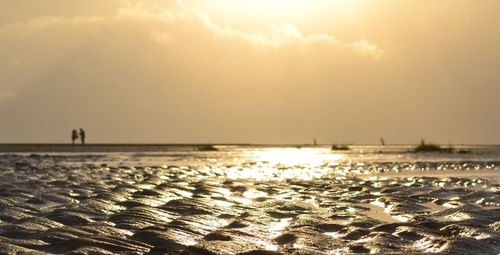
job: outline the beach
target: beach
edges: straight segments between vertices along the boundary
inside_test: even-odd
[[[0,254],[368,254],[500,254],[500,148],[496,146],[463,146],[464,153],[414,153],[411,146],[353,146],[347,151],[332,151],[330,146],[215,146],[216,151],[205,151],[206,146],[130,145],[96,146],[0,145]]]

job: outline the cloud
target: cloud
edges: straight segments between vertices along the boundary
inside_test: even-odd
[[[169,1],[167,5],[147,2],[125,4],[112,15],[102,16],[94,15],[70,16],[45,15],[25,21],[0,26],[0,81],[2,91],[13,91],[3,95],[0,114],[10,126],[5,126],[0,140],[15,140],[33,141],[44,137],[50,140],[67,126],[84,126],[98,131],[102,141],[126,141],[131,134],[136,134],[136,142],[155,141],[159,139],[197,142],[210,137],[214,139],[230,139],[226,130],[238,130],[248,137],[258,133],[271,138],[299,119],[304,129],[314,129],[307,124],[323,121],[321,116],[313,116],[309,112],[321,112],[328,115],[351,117],[337,108],[330,107],[331,101],[342,102],[349,97],[350,90],[335,89],[344,85],[343,77],[361,68],[365,70],[378,65],[370,50],[376,53],[377,46],[368,42],[358,45],[343,41],[328,33],[306,34],[293,24],[287,23],[248,31],[214,22],[206,13],[191,8],[180,2]],[[370,89],[361,90],[352,85],[358,99]],[[34,132],[32,122],[44,124]],[[237,140],[241,133],[228,134]],[[348,75],[355,80],[362,76]],[[310,85],[323,89],[311,90]]]
[[[288,23],[266,27],[258,31],[244,31],[228,25],[221,25],[216,23],[204,12],[190,7],[182,1],[168,1],[161,5],[156,2],[143,2],[129,1],[118,10],[116,15],[108,17],[88,16],[63,17],[53,16],[40,17],[26,22],[8,24],[0,27],[0,34],[24,37],[31,33],[39,32],[63,25],[81,26],[87,24],[115,26],[123,22],[147,23],[143,28],[148,30],[152,37],[159,40],[168,41],[186,34],[201,33],[193,36],[203,36],[207,37],[214,36],[224,40],[240,40],[258,46],[280,49],[285,48],[292,50],[311,48],[320,45],[326,45],[343,50],[352,51],[362,56],[368,57],[374,60],[379,60],[383,55],[383,50],[376,44],[365,39],[353,42],[345,42],[328,33],[303,34],[294,24]]]
[[[258,31],[243,31],[228,25],[220,25],[213,21],[207,14],[202,11],[191,8],[182,1],[176,1],[176,3],[168,7],[151,4],[130,4],[119,11],[119,18],[136,18],[148,20],[154,20],[165,23],[165,25],[174,25],[182,26],[187,24],[207,29],[216,36],[227,39],[237,39],[261,46],[279,49],[279,48],[300,49],[304,47],[313,47],[318,44],[326,44],[340,49],[351,50],[361,55],[369,57],[375,60],[379,60],[383,54],[383,50],[379,48],[376,44],[364,39],[353,42],[347,42],[340,40],[333,35],[326,33],[320,33],[305,35],[293,24],[289,23],[271,26]],[[172,36],[168,32],[156,31],[155,38],[171,40]]]
[[[365,54],[371,56],[374,60],[378,60],[382,58],[383,56],[383,50],[379,48],[376,44],[370,42],[365,39],[362,39],[362,40],[355,42],[350,45],[350,47],[356,51],[362,54]]]

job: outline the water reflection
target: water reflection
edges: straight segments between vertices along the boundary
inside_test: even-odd
[[[227,176],[232,179],[255,179],[259,180],[268,179],[279,180],[294,179],[309,180],[322,177],[329,171],[324,166],[340,161],[344,158],[344,154],[333,154],[329,148],[268,148],[259,150],[249,151],[244,157],[246,161],[252,163],[242,167],[234,167],[227,169]]]
[[[266,162],[272,166],[282,166],[286,167],[301,166],[318,167],[326,163],[342,160],[344,156],[343,154],[333,154],[329,148],[270,148],[266,149],[252,152],[253,155],[251,155],[255,161],[259,162]]]

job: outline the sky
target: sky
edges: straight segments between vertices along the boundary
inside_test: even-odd
[[[423,138],[430,142],[461,144],[500,144],[500,0],[405,0],[238,0],[18,0],[0,2],[0,143],[52,143],[69,142],[72,129],[85,128],[89,143],[311,143],[314,137],[321,143],[375,144],[382,136],[387,143],[418,143]]]

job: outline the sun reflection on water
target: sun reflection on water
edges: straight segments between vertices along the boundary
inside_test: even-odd
[[[333,154],[329,148],[271,148],[253,152],[253,158],[257,161],[267,162],[271,165],[278,165],[288,167],[297,166],[306,167],[321,166],[326,162],[339,161],[345,156],[341,154]]]
[[[251,151],[244,158],[252,163],[244,167],[227,168],[227,177],[233,179],[269,179],[280,180],[293,179],[310,180],[323,177],[328,171],[325,166],[338,162],[344,159],[345,155],[332,153],[329,148],[269,148]]]

